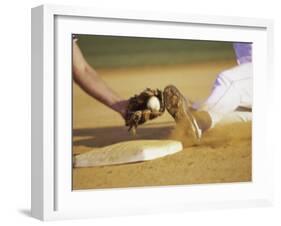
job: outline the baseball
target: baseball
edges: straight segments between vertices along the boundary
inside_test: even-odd
[[[150,97],[147,103],[147,108],[151,110],[152,111],[159,111],[160,109],[160,102],[158,98],[154,96],[153,96],[151,97]]]

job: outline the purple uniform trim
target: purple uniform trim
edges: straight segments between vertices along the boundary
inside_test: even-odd
[[[242,64],[252,62],[252,44],[248,43],[233,43],[233,45],[235,52],[238,64]]]

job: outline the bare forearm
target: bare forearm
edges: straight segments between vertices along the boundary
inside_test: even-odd
[[[108,86],[106,84],[98,75],[96,71],[92,68],[84,58],[83,54],[78,46],[74,40],[73,47],[73,76],[76,83],[86,92],[91,96],[112,109],[116,111],[122,115],[122,117],[125,117],[126,109],[127,105],[127,101],[123,99]]]
[[[85,66],[85,68],[78,70],[74,70],[74,79],[77,84],[86,92],[91,96],[93,97],[104,104],[112,108],[112,106],[116,103],[122,100],[113,90],[108,87],[105,83],[90,66]]]

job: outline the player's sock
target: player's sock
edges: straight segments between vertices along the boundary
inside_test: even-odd
[[[201,111],[191,110],[191,112],[195,118],[199,127],[200,128],[202,132],[204,132],[209,129],[210,129],[212,125],[212,121],[210,116],[208,112],[206,111]]]

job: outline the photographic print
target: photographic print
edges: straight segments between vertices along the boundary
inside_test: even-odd
[[[72,183],[72,190],[140,187],[239,182],[252,181],[252,79],[253,75],[252,58],[252,43],[175,39],[111,36],[72,34],[72,41],[72,152],[73,156]]]

